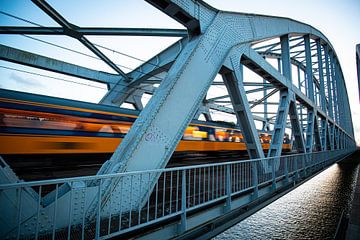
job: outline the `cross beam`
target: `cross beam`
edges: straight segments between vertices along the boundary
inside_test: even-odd
[[[118,73],[124,78],[127,79],[128,77],[121,69],[108,58],[99,50],[88,40],[86,38],[83,34],[77,31],[78,27],[70,23],[64,18],[53,8],[45,1],[43,0],[33,0],[31,1],[35,4],[61,26],[63,27],[65,34],[78,40],[91,51],[102,60]]]
[[[149,28],[107,28],[85,27],[80,27],[75,31],[82,35],[92,35],[99,36],[97,35],[106,36],[147,36],[170,37],[185,37],[188,35],[187,30],[181,29],[171,29]],[[0,27],[0,34],[17,34],[40,35],[68,35],[66,29],[58,27],[28,27],[8,26]]]

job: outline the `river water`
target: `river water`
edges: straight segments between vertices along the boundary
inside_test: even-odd
[[[231,240],[240,239],[333,239],[336,232],[337,225],[343,210],[345,214],[349,215],[349,207],[351,202],[357,175],[360,163],[341,163],[334,165],[271,204],[226,231],[215,237],[214,240],[231,239]]]

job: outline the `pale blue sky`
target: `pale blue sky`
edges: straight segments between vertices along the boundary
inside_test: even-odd
[[[360,42],[360,0],[304,0],[300,1],[268,0],[245,1],[241,0],[207,0],[206,2],[215,7],[224,10],[288,17],[311,25],[327,36],[337,52],[345,77],[352,111],[352,115],[358,143],[360,143],[360,113],[355,61],[355,45]],[[140,0],[107,0],[103,1],[87,0],[49,0],[48,2],[64,16],[68,21],[80,26],[135,27],[183,28],[181,25],[145,2]],[[91,87],[18,72],[0,68],[1,79],[0,87],[51,95],[88,101],[97,102],[106,91],[103,85],[62,75],[47,72],[0,61],[0,66],[16,68],[51,76],[62,79],[92,85]],[[0,43],[95,69],[105,71],[111,71],[105,64],[98,60],[46,45],[23,36],[1,35]],[[142,59],[147,59],[177,40],[177,38],[126,37],[88,37],[94,42]],[[38,9],[31,1],[17,0],[0,0],[0,10],[26,19],[45,26],[57,26],[55,22]],[[89,51],[77,41],[68,37],[58,36],[33,36],[38,38],[92,55]],[[111,52],[103,51],[107,56],[117,63],[132,69],[141,63]],[[0,25],[32,26],[32,25],[0,15]],[[126,73],[130,70],[122,68]]]

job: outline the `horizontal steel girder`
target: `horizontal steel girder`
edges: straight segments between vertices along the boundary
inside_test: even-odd
[[[55,72],[72,76],[86,79],[110,85],[112,84],[116,84],[121,77],[117,75],[94,70],[73,64],[72,64],[55,59],[32,53],[14,48],[3,45],[0,44],[0,59],[3,60],[12,62],[41,69]]]
[[[185,37],[188,35],[187,30],[179,29],[171,29],[149,28],[107,28],[85,27],[80,27],[75,30],[80,34],[84,35],[103,36],[147,36],[170,37]],[[63,28],[55,27],[28,27],[8,26],[0,27],[0,34],[16,34],[39,35],[67,35],[67,31]]]
[[[129,78],[127,79],[122,78],[115,84],[103,98],[100,103],[108,105],[115,105],[119,106],[128,98],[130,93],[133,88],[138,86],[143,83],[150,78],[154,78],[157,82],[161,82],[164,79],[154,76],[158,74],[169,70],[176,58],[188,42],[188,38],[183,38],[178,41],[152,58],[135,69],[128,74]]]
[[[218,12],[214,20],[209,23],[203,20],[208,27],[204,33],[191,39],[181,52],[170,69],[167,75],[155,93],[134,124],[132,128],[112,157],[106,171],[101,173],[107,173],[133,171],[139,171],[146,169],[161,168],[165,166],[187,126],[196,113],[208,89],[220,68],[230,48],[252,41],[264,39],[288,33],[289,29],[300,34],[305,34],[309,32],[326,39],[321,33],[307,25],[287,19],[223,12]],[[265,72],[278,87],[285,87],[290,89],[291,85],[273,68],[267,67]],[[256,55],[256,62],[266,61],[253,50],[244,48],[244,55]],[[311,106],[315,105],[306,96],[296,94]],[[154,176],[146,185],[154,186],[158,176]],[[162,8],[164,12],[169,11],[167,1]],[[180,8],[184,7],[184,11],[191,12],[191,7],[185,7],[180,4]],[[143,197],[139,195],[140,199],[133,206],[141,203]],[[113,190],[118,191],[115,184]],[[111,192],[110,188],[105,190]]]
[[[84,36],[84,35],[77,31],[77,26],[74,25],[70,23],[64,18],[53,8],[45,1],[43,0],[32,0],[32,2],[36,5],[61,26],[64,28],[64,32],[69,36],[74,38],[78,40],[86,47],[91,51],[114,70],[119,74],[126,79],[128,78],[126,74],[115,64],[87,39]]]
[[[296,106],[289,107],[295,98],[304,106],[311,109],[328,122],[331,127],[330,136],[337,148],[341,145],[340,136],[346,135],[352,141],[349,147],[354,147],[353,135],[342,128],[335,120],[338,116],[331,119],[310,99],[293,86],[288,76],[284,76],[274,68],[255,51],[249,47],[249,43],[289,34],[308,35],[321,39],[331,49],[331,45],[323,34],[310,26],[290,19],[238,13],[219,11],[210,7],[201,1],[157,0],[147,0],[152,4],[187,27],[191,36],[171,66],[166,76],[147,105],[141,113],[109,161],[102,166],[99,175],[112,173],[151,170],[165,167],[175,148],[182,137],[185,130],[203,102],[204,98],[216,75],[224,67],[233,66],[229,59],[236,59],[270,82],[281,91],[281,100],[275,125],[279,127],[278,134],[269,152],[269,156],[278,156],[281,148],[283,132],[287,114],[290,108],[294,112]],[[160,175],[153,171],[147,179],[125,177],[120,180],[96,182],[86,185],[78,181],[76,186],[69,186],[61,197],[61,206],[67,206],[67,210],[77,205],[77,201],[86,201],[86,211],[73,208],[75,218],[71,219],[71,224],[80,224],[80,211],[84,211],[86,219],[100,218],[101,211],[111,214],[118,214],[120,209],[124,212],[134,209],[141,209],[148,195],[156,183]],[[42,225],[46,225],[50,218],[54,201],[47,199],[49,205],[40,207],[39,212],[29,204],[28,216],[19,225],[33,226],[33,222],[38,222]],[[67,24],[62,17],[50,9],[43,9],[61,25],[71,30],[73,26]],[[125,199],[120,206],[111,206],[111,196]],[[337,81],[344,81],[340,73],[342,68],[338,65],[330,70],[336,72]],[[68,219],[59,217],[56,223],[59,228],[67,226]],[[237,99],[235,103],[235,111],[243,111],[240,106],[247,101]],[[84,188],[91,189],[90,195],[82,196],[78,189]],[[247,131],[251,133],[250,137],[255,138],[254,128],[249,123]],[[337,56],[332,52],[330,59],[333,65]],[[233,98],[243,97],[237,91],[232,93]],[[334,86],[333,93],[341,85],[337,82]],[[29,227],[23,231],[30,234],[33,228]],[[246,111],[247,118],[243,121],[248,121],[251,111]],[[38,3],[44,5],[44,1],[34,1]],[[294,117],[293,121],[298,117],[293,113]]]

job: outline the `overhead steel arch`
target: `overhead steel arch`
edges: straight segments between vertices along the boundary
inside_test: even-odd
[[[64,31],[77,39],[90,49],[116,71],[118,75],[100,74],[95,71],[73,65],[66,66],[82,72],[75,74],[63,68],[43,66],[43,61],[49,60],[40,55],[33,61],[20,57],[27,53],[4,47],[2,58],[10,61],[66,73],[106,83],[110,88],[108,94],[102,99],[101,104],[118,105],[137,95],[146,92],[154,94],[110,159],[101,168],[97,175],[157,169],[165,167],[191,120],[200,113],[214,109],[235,114],[246,143],[249,158],[265,158],[254,120],[266,121],[272,125],[272,138],[267,157],[279,157],[282,153],[283,138],[287,125],[291,128],[296,150],[301,153],[310,153],[314,151],[330,151],[336,149],[354,149],[355,145],[351,114],[344,78],[337,55],[331,44],[322,33],[309,25],[286,18],[221,11],[214,8],[202,1],[172,0],[146,0],[151,4],[181,23],[187,28],[188,35],[131,72],[126,74],[90,43],[79,30],[65,20],[44,1],[34,0],[34,2],[61,25]],[[145,198],[158,180],[159,175],[154,173],[147,179],[124,178],[120,181],[109,182],[103,181],[101,186],[95,183],[80,187],[94,189],[87,197],[87,205],[86,218],[91,219],[101,210],[105,215],[121,211],[128,211],[144,204]],[[245,88],[252,84],[259,87],[258,91],[265,95],[255,103],[267,105],[268,94],[265,86],[280,92],[276,112],[272,120],[268,120],[266,110],[263,118],[253,114],[248,96],[250,91]],[[29,209],[25,220],[19,226],[31,226],[36,221],[42,226],[46,226],[48,217],[54,210],[54,196],[48,197],[46,206],[41,209],[41,216],[34,207],[38,201],[36,197],[25,195]],[[220,73],[233,108],[229,108],[207,101],[206,95],[210,87],[218,83],[213,80]],[[66,186],[61,189],[61,202],[64,212],[69,212],[76,203],[71,194],[77,186]],[[256,73],[265,81],[261,84],[244,81],[244,66]],[[125,199],[120,206],[110,206],[109,199],[111,194]],[[5,234],[15,231],[25,235],[33,230],[28,227],[17,231],[15,226],[8,226]],[[302,71],[303,80],[298,73],[298,82],[296,86],[293,74],[293,66]],[[267,172],[279,166],[274,160],[273,165],[268,165],[264,162],[263,169]],[[184,36],[184,31],[171,30],[168,35]],[[274,67],[267,59],[276,56],[278,67]],[[67,219],[58,219],[58,227],[67,226]],[[140,110],[142,106],[137,98],[132,101]],[[38,30],[26,29],[27,33],[37,34]],[[132,190],[132,198],[128,197],[134,184],[137,190]],[[153,83],[160,83],[155,91]],[[164,35],[167,31],[161,31],[156,34]],[[72,223],[76,223],[80,219],[72,219]],[[85,197],[76,195],[81,201]],[[311,157],[303,161],[312,161]],[[53,62],[62,65],[58,60]],[[119,31],[122,36],[125,31]],[[103,199],[100,204],[97,199]],[[144,85],[141,89],[136,87]]]
[[[198,21],[202,32],[191,35],[189,41],[182,50],[169,70],[167,76],[162,82],[157,92],[150,101],[148,105],[142,112],[138,120],[123,142],[111,160],[121,159],[122,170],[136,170],[135,161],[143,162],[142,152],[148,157],[150,151],[143,150],[154,144],[144,140],[146,136],[156,136],[155,146],[151,147],[154,151],[153,159],[164,159],[151,167],[163,167],[166,163],[181,136],[184,129],[192,119],[214,77],[220,70],[222,66],[228,59],[234,47],[242,48],[244,54],[256,59],[255,63],[263,64],[257,52],[251,49],[250,44],[256,42],[276,37],[283,37],[281,44],[286,46],[286,39],[290,36],[305,36],[305,45],[309,45],[310,38],[318,41],[322,47],[326,48],[325,55],[329,55],[326,66],[331,65],[331,82],[334,86],[333,90],[339,91],[334,97],[344,100],[345,108],[349,109],[344,80],[335,52],[325,36],[320,32],[311,26],[286,18],[273,17],[220,11],[216,11],[201,2],[176,2],[148,1],[171,16],[172,7],[177,6],[178,15],[184,14],[188,17],[188,21]],[[336,114],[335,119],[330,115],[327,119],[331,123],[352,138],[353,132],[350,120],[350,111],[343,115],[340,123],[337,105],[333,104]],[[274,79],[282,88],[292,89],[290,71],[285,69],[291,67],[285,56],[288,49],[283,46],[282,63],[285,77],[278,74]],[[329,115],[313,102],[313,87],[311,83],[309,86],[311,94],[305,95],[293,90],[296,98],[310,106],[324,117]],[[308,66],[307,71],[308,78],[312,78],[312,69]],[[267,74],[276,70],[267,66],[265,70]],[[197,17],[193,13],[198,9],[202,9]],[[175,108],[174,119],[169,120],[169,115],[171,116]],[[183,104],[183,108],[178,106],[180,99]],[[184,101],[184,96],[188,97],[189,101]],[[181,80],[182,76],[186,76],[186,80]],[[204,79],[201,84],[199,78]]]
[[[246,141],[247,150],[251,158],[263,158],[264,155],[243,86],[242,65],[247,66],[280,89],[280,98],[268,156],[280,156],[287,117],[289,116],[298,152],[309,152],[355,146],[350,109],[342,72],[334,50],[329,42],[321,32],[310,26],[290,19],[257,15],[218,11],[199,1],[147,1],[185,25],[190,22],[199,24],[200,31],[187,28],[190,34],[187,43],[177,56],[157,90],[123,141],[100,174],[117,172],[138,171],[149,169],[164,168],[182,136],[185,129],[196,114],[217,73],[221,73],[230,96],[233,108]],[[292,84],[289,37],[303,37],[306,70],[305,74],[308,84],[304,94]],[[281,72],[267,63],[259,53],[252,49],[251,44],[280,36],[281,56]],[[314,89],[312,62],[313,57],[310,41],[314,41],[319,49],[319,61],[324,61],[320,68],[326,69],[327,87],[327,98],[323,88],[318,90]],[[299,120],[296,102],[300,102],[306,109],[307,120],[304,132]],[[144,185],[155,186],[158,175]],[[322,105],[314,99],[316,94],[321,96]],[[103,190],[110,192],[117,191],[116,186],[112,189]],[[318,75],[324,83],[324,73]],[[143,197],[139,195],[139,202],[134,204],[141,204]],[[340,102],[344,107],[338,108]],[[264,166],[267,170],[272,166]]]

